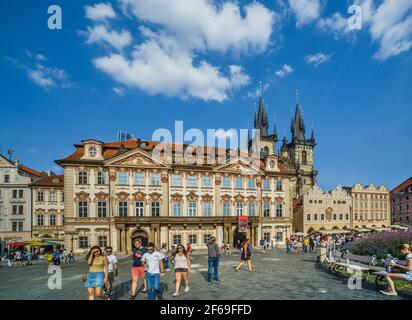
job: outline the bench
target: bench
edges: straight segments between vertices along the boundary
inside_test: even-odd
[[[378,262],[377,257],[375,256],[368,256],[356,255],[349,253],[345,253],[341,256],[343,260],[347,260],[370,266],[375,266]]]
[[[366,279],[368,276],[371,269],[369,266],[365,265],[352,263],[349,261],[345,262],[336,262],[333,266],[332,271],[337,272],[345,274],[348,276],[352,276],[353,274],[360,273],[362,278],[362,279]]]

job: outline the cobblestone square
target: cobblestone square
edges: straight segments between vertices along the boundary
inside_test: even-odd
[[[161,278],[162,299],[171,300],[198,300],[222,299],[233,300],[294,300],[298,299],[323,300],[353,299],[357,300],[394,299],[403,299],[399,297],[387,297],[371,289],[353,290],[349,289],[345,280],[328,273],[316,264],[316,254],[304,254],[288,255],[281,249],[270,250],[265,254],[255,253],[252,258],[255,272],[251,273],[244,269],[239,273],[235,272],[234,268],[239,262],[239,254],[235,253],[221,257],[219,271],[221,283],[209,285],[205,279],[207,271],[207,257],[205,252],[194,252],[192,258],[192,271],[189,276],[190,292],[184,293],[182,289],[179,297],[171,297],[174,291],[173,270],[167,271],[165,276]],[[0,269],[0,299],[8,299],[19,300],[34,299],[83,300],[87,298],[85,289],[79,279],[87,273],[87,266],[84,257],[78,257],[75,264],[62,264],[62,290],[50,290],[47,285],[48,280],[47,267],[44,262],[36,262],[33,266],[20,268],[8,268],[4,263]],[[129,296],[131,262],[129,257],[119,257],[119,276],[116,280],[113,299],[122,300],[127,300]],[[145,300],[146,296],[140,293],[135,300]]]

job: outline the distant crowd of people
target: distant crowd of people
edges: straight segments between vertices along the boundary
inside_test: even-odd
[[[10,251],[6,248],[2,260],[6,263],[8,267],[19,267],[28,266],[32,265],[33,260],[36,260],[41,258],[49,265],[59,265],[62,263],[71,263],[75,262],[74,254],[72,250],[63,249],[59,249],[49,250],[42,248],[43,250],[38,249],[36,250],[27,250],[27,248],[18,248]]]
[[[286,252],[289,254],[294,254],[298,253],[300,247],[302,253],[313,252],[319,248],[326,248],[334,245],[337,250],[344,249],[347,245],[365,237],[366,233],[355,233],[339,234],[320,234],[305,236],[292,236],[285,239]]]

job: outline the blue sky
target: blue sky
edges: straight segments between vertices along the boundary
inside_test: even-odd
[[[21,162],[40,170],[56,169],[54,161],[71,154],[74,144],[88,138],[114,142],[118,130],[128,131],[143,139],[150,139],[156,128],[174,128],[174,120],[184,120],[184,128],[216,129],[247,128],[248,121],[252,126],[254,105],[259,100],[255,94],[260,80],[264,89],[263,96],[269,107],[270,131],[275,117],[279,136],[290,138],[291,109],[296,101],[295,93],[298,88],[308,135],[313,125],[317,142],[315,161],[321,187],[329,189],[337,185],[370,184],[384,184],[391,188],[410,176],[411,142],[412,53],[412,1],[375,0],[331,1],[314,0],[240,1],[236,2],[220,1],[123,0],[108,2],[84,1],[53,1],[62,8],[62,30],[50,30],[47,26],[49,1],[0,2],[0,97],[1,115],[0,144],[3,155],[11,144]],[[355,2],[362,7],[362,30],[347,30],[348,7]]]

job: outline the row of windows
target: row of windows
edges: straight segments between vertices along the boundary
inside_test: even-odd
[[[367,198],[372,199],[385,199],[385,200],[389,198],[387,197],[389,196],[385,195],[369,194],[371,196],[369,197],[368,198],[368,194],[358,194],[355,193],[354,196],[354,198],[367,199]]]
[[[407,215],[405,218],[406,221],[409,221],[410,219],[409,215],[408,217]],[[402,222],[402,218],[400,215],[398,218],[399,222]],[[396,217],[394,217],[394,221],[396,221]]]
[[[311,222],[313,217],[313,221],[318,221],[318,217],[320,221],[324,221],[325,219],[325,214],[307,214],[306,216],[306,220]],[[349,214],[333,214],[332,217],[333,220],[344,220],[344,218],[345,216],[345,220],[349,220]]]
[[[89,247],[89,240],[88,236],[79,236],[79,248],[82,249],[88,249]],[[98,246],[102,248],[106,247],[108,243],[107,238],[107,236],[98,236]]]
[[[372,219],[378,220],[382,220],[382,219],[386,220],[387,218],[387,213],[383,214],[381,213],[377,213],[373,214],[373,213],[369,215],[369,219],[374,220]],[[359,218],[359,220],[366,220],[368,219],[368,215],[365,215],[365,216],[361,214],[359,215],[356,213],[354,215],[354,220],[358,220],[358,216]]]
[[[108,216],[108,206],[106,201],[97,201],[97,217],[104,218]],[[89,205],[87,201],[80,201],[78,204],[78,216],[84,218],[89,217]],[[127,201],[118,202],[117,210],[118,216],[123,217],[129,216],[129,205]],[[145,204],[141,201],[136,201],[134,208],[134,215],[140,217],[145,216]],[[150,202],[150,214],[152,217],[156,217],[160,216],[160,202],[156,201]],[[172,202],[172,216],[183,216],[182,202]],[[213,203],[202,203],[202,212],[203,216],[213,216]],[[197,202],[189,202],[187,208],[188,216],[197,216],[198,214]],[[231,216],[231,203],[222,203],[222,216]],[[237,217],[245,214],[245,207],[243,203],[236,203],[235,212]],[[247,205],[247,215],[252,216],[256,216],[256,204],[252,203]],[[276,217],[283,217],[283,204],[277,204],[275,208],[275,213]],[[263,204],[263,217],[270,217],[271,208],[270,204]]]
[[[44,202],[45,200],[45,194],[43,191],[39,191],[38,193],[37,191],[37,196],[36,198],[37,202]],[[52,191],[50,192],[49,193],[49,201],[52,202],[57,202],[57,192],[53,191]],[[61,201],[64,202],[64,194],[62,191],[61,196]]]
[[[24,206],[22,205],[12,205],[12,215],[24,215]],[[3,205],[0,205],[0,216],[4,215],[3,214]]]
[[[410,206],[409,204],[405,204],[405,211],[408,211],[410,207]],[[403,207],[400,205],[398,208],[400,209],[397,211],[403,211]],[[396,211],[396,207],[391,208],[393,209],[393,213],[394,212]]]
[[[404,196],[406,197],[399,197],[397,198],[399,203],[400,202],[403,200],[407,200],[405,201],[409,200],[409,196]],[[392,201],[394,204],[396,200],[394,199],[392,199]],[[412,187],[411,190],[412,192]]]
[[[129,185],[129,172],[117,172],[117,184],[122,185]],[[145,185],[145,173],[141,172],[133,174],[133,184],[143,186]],[[160,173],[151,173],[149,176],[149,184],[153,186],[160,186]],[[108,184],[108,172],[98,172],[97,177],[97,183],[100,185]],[[183,184],[181,175],[171,175],[171,187],[181,187]],[[194,175],[187,175],[187,187],[191,187],[195,188],[198,187],[198,177]],[[78,172],[78,184],[83,185],[88,184],[88,172]],[[202,179],[202,186],[206,188],[212,188],[212,177],[208,176],[204,176]],[[236,177],[234,183],[236,189],[243,189],[244,187],[245,179],[241,177]],[[225,175],[222,179],[222,188],[231,188],[231,177]],[[256,189],[256,182],[254,178],[246,178],[247,188],[252,190]],[[270,190],[270,179],[263,179],[263,190]],[[283,182],[280,180],[276,180],[276,191],[283,191]]]
[[[362,209],[367,209],[368,207],[368,202],[355,202],[354,204],[354,208],[358,208],[358,207]],[[384,204],[382,203],[381,202],[379,206],[379,203],[378,202],[374,203],[371,203],[371,204],[370,208],[374,208],[378,209],[380,207],[381,209],[385,208],[386,210],[387,206],[387,205],[386,201]]]
[[[41,215],[37,215],[37,226],[44,226],[44,215],[40,214]],[[56,215],[50,215],[49,218],[49,225],[51,226],[55,226],[57,221],[57,219]],[[64,224],[64,217],[62,214],[62,224]]]

